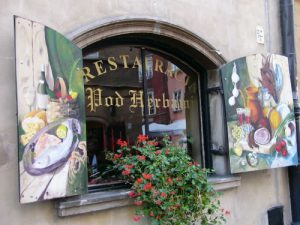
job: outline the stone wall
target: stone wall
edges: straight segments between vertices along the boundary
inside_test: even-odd
[[[17,132],[16,103],[16,94],[13,15],[21,16],[44,24],[66,35],[74,34],[82,28],[96,23],[100,24],[115,18],[130,18],[134,17],[158,19],[184,28],[204,39],[222,53],[223,57],[228,61],[247,55],[255,53],[281,53],[281,44],[278,0],[226,0],[222,1],[216,0],[191,0],[187,1],[181,0],[112,0],[108,1],[90,0],[43,0],[1,0],[0,15],[0,66],[1,70],[0,79],[0,103],[1,107],[0,122],[0,176],[2,181],[0,188],[0,210],[1,224],[9,225],[28,224],[35,225],[70,224],[74,225],[81,224],[109,224],[120,225],[133,224],[132,218],[134,213],[133,207],[126,207],[78,216],[63,218],[57,216],[55,208],[55,201],[49,201],[24,205],[19,205],[18,194]],[[249,225],[267,225],[267,210],[273,206],[284,205],[284,212],[285,224],[290,224],[291,218],[288,179],[287,169],[274,169],[272,170],[241,174],[241,186],[225,191],[221,197],[224,208],[231,211],[227,224],[234,225],[238,224]],[[256,43],[255,30],[256,25],[263,25],[265,32],[265,45]]]

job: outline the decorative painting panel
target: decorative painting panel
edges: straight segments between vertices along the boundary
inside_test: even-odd
[[[288,59],[284,56],[272,54],[265,56],[261,54],[257,54],[235,60],[222,67],[221,71],[224,93],[228,133],[229,153],[231,172],[234,173],[297,165],[298,161],[297,153],[296,128],[292,92],[288,63]]]
[[[20,203],[26,203],[86,193],[87,189],[87,167],[85,111],[83,77],[81,72],[82,62],[82,55],[81,50],[60,34],[50,28],[38,23],[15,16],[16,69],[19,145],[19,168],[20,190]]]

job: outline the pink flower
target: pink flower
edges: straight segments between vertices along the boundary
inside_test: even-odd
[[[195,161],[194,164],[195,166],[199,166],[201,164],[199,162]]]
[[[157,205],[161,205],[162,203],[162,201],[161,200],[157,200],[156,204],[157,202]]]
[[[142,155],[143,156],[139,156],[138,159],[139,160],[141,161],[146,159],[146,157]]]
[[[140,221],[141,217],[142,216],[135,216],[134,219],[135,223],[136,222]]]
[[[150,217],[154,217],[154,215],[155,217],[154,212],[151,211],[149,215]]]
[[[162,198],[166,198],[167,196],[168,195],[164,192],[162,192],[161,195]]]
[[[172,178],[168,178],[167,181],[170,185],[171,184],[173,183],[173,179]]]
[[[135,204],[138,205],[142,205],[143,202],[141,201],[136,201]]]
[[[160,150],[158,150],[154,153],[157,155],[161,154],[163,152]]]

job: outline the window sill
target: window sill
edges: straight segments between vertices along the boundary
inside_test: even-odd
[[[218,191],[222,191],[230,189],[239,187],[241,184],[241,177],[239,176],[213,176],[209,178],[209,180],[213,185],[215,190]]]
[[[133,204],[133,200],[129,198],[129,194],[130,190],[128,189],[118,189],[120,190],[103,191],[93,193],[89,193],[84,195],[71,197],[63,199],[58,201],[56,205],[57,211],[58,216],[61,217],[77,215],[99,211],[118,207],[127,206]]]
[[[56,205],[58,217],[63,217],[77,215],[110,209],[124,206],[133,205],[133,199],[129,198],[130,189],[121,189],[117,190],[105,191],[93,193],[89,193],[85,195],[78,196],[66,198],[58,201]],[[217,191],[222,191],[227,190],[233,188],[239,187],[241,183],[241,178],[236,176],[216,176],[214,177],[210,177],[209,180]]]

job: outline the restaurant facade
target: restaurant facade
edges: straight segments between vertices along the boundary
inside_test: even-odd
[[[221,206],[227,213],[226,224],[261,225],[274,224],[300,224],[300,199],[297,191],[300,187],[297,144],[299,133],[298,75],[300,70],[296,60],[300,50],[300,1],[259,0],[249,1],[228,0],[224,1],[158,1],[154,0],[146,1],[81,1],[58,0],[48,1],[5,1],[1,2],[0,62],[2,70],[0,86],[1,97],[0,158],[0,173],[2,178],[0,212],[2,224],[114,224],[133,224],[135,205],[129,194],[130,186],[123,181],[121,176],[111,168],[111,163],[106,156],[107,152],[118,154],[117,140],[122,139],[132,146],[139,134],[147,135],[159,142],[166,133],[174,143],[186,148],[190,156],[202,166],[214,170],[209,179],[220,194]],[[147,218],[143,218],[139,224],[149,224]]]

